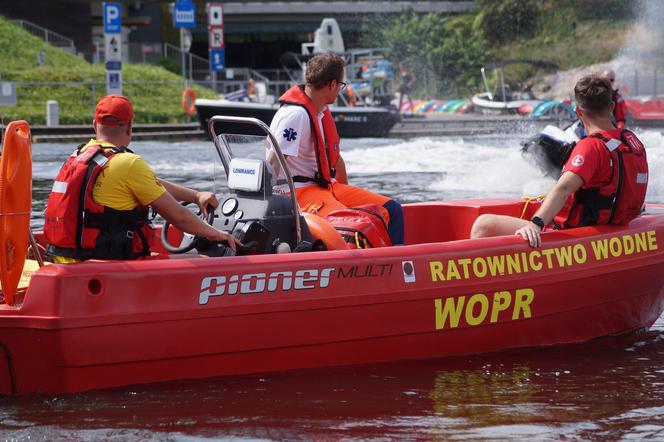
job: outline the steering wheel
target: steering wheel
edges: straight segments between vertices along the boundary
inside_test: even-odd
[[[179,246],[177,247],[169,243],[168,236],[168,231],[172,223],[165,221],[162,228],[161,239],[164,248],[171,253],[178,254],[185,253],[200,246],[205,241],[209,241],[206,238],[185,233]],[[215,216],[215,209],[211,206],[207,206],[207,217],[203,216],[202,212],[198,212],[197,216],[212,226]],[[190,204],[189,202],[183,202],[182,205],[186,206]]]

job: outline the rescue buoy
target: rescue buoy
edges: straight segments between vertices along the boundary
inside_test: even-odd
[[[182,105],[184,113],[189,116],[192,116],[196,114],[196,108],[195,104],[196,96],[194,89],[190,87],[184,89],[182,97]]]
[[[303,212],[302,214],[312,235],[315,239],[319,239],[324,242],[328,249],[329,250],[341,250],[348,249],[348,245],[339,232],[323,218],[308,212]]]
[[[29,125],[25,120],[10,122],[6,129],[0,160],[0,281],[5,304],[13,304],[26,259],[29,241],[30,218],[32,198],[32,170],[31,137]]]

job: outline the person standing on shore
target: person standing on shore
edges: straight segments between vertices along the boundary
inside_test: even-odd
[[[615,80],[616,76],[613,70],[608,69],[602,72],[601,77],[609,81],[612,87],[612,99],[614,106],[612,114],[613,116],[615,126],[622,129],[625,126],[628,112],[626,103],[622,97],[619,91],[615,86]]]
[[[218,242],[225,241],[234,251],[238,242],[231,234],[213,228],[179,203],[183,201],[196,203],[204,214],[209,206],[216,208],[219,204],[213,193],[199,192],[156,177],[147,162],[127,148],[132,138],[133,105],[128,98],[118,95],[108,95],[97,103],[93,125],[97,137],[78,147],[65,163],[57,176],[46,207],[44,231],[48,245],[47,256],[55,263],[70,263],[88,259],[136,259],[150,254],[151,227],[148,218],[149,205],[173,225],[187,233]]]
[[[412,99],[411,95],[412,89],[415,83],[415,75],[409,65],[405,62],[401,62],[399,66],[400,70],[401,82],[398,90],[400,95],[399,99],[398,109],[400,113],[404,99],[406,96],[409,104],[409,109],[412,113],[413,108]]]
[[[611,83],[604,78],[590,74],[580,79],[574,89],[577,106],[577,113],[589,135],[577,143],[565,165],[561,176],[533,217],[529,220],[509,216],[486,214],[477,218],[471,229],[471,238],[475,238],[513,234],[526,239],[532,247],[539,247],[541,243],[541,232],[547,228],[562,229],[591,225],[614,224],[626,224],[642,212],[648,183],[648,165],[644,146],[634,133],[614,126],[611,117],[613,107]]]
[[[302,211],[316,214],[323,217],[334,211],[366,204],[375,204],[380,207],[382,216],[386,223],[392,244],[396,245],[404,243],[403,209],[399,203],[385,196],[373,193],[361,188],[349,185],[344,161],[339,152],[339,136],[328,105],[333,103],[346,84],[344,80],[344,60],[339,56],[328,54],[319,54],[307,61],[306,76],[306,83],[293,86],[280,97],[281,107],[272,119],[270,130],[277,138],[296,186],[296,196]],[[287,192],[287,189],[276,188],[277,191]]]

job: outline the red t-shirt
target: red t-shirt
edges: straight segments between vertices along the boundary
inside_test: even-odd
[[[611,156],[603,141],[594,137],[588,136],[577,143],[563,168],[562,173],[570,171],[581,177],[584,183],[581,188],[596,188],[608,185],[611,181],[613,168],[611,161]],[[569,211],[573,203],[574,194],[572,194],[567,201],[561,210],[554,219],[557,225],[562,226],[563,221],[567,218]],[[616,139],[620,140],[621,132],[621,128],[608,131],[601,131],[597,132],[607,139]]]
[[[612,171],[611,157],[603,141],[594,137],[588,136],[577,143],[563,168],[563,172],[570,171],[581,177],[584,181],[583,188],[596,188],[607,184],[611,181]],[[610,131],[602,131],[596,132],[608,139],[621,139],[621,129],[615,129]]]

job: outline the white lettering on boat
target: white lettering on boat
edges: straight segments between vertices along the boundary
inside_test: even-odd
[[[532,317],[531,305],[535,297],[535,291],[529,287],[515,290],[514,295],[508,291],[495,291],[491,299],[486,294],[480,293],[473,294],[466,301],[466,295],[434,300],[435,314],[435,330],[447,328],[458,328],[463,317],[464,325],[473,326],[489,323],[494,325],[500,318],[500,313],[506,311],[511,308],[511,320],[527,319]]]
[[[597,262],[614,259],[630,255],[654,252],[659,250],[655,230],[641,232],[590,241],[590,244],[579,243],[553,248],[534,249],[527,252],[519,252],[508,254],[488,256],[478,256],[470,258],[459,258],[429,262],[432,282],[460,280],[475,278],[479,279],[500,276],[542,271],[560,268],[565,269],[585,264],[593,260]]]
[[[268,274],[264,273],[235,274],[204,277],[201,281],[199,297],[199,305],[208,304],[209,298],[222,295],[251,294],[270,292],[313,289],[320,288],[325,288],[329,286],[330,275],[334,272],[335,268],[325,268],[321,269],[309,269],[293,271],[279,271]]]

